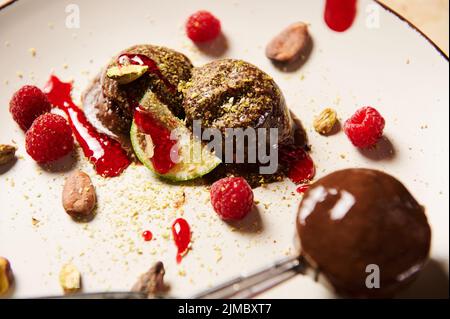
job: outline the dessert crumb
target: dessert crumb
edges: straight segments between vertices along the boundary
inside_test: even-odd
[[[37,53],[37,52],[36,48],[33,47],[29,49],[29,51],[32,57],[35,57]]]

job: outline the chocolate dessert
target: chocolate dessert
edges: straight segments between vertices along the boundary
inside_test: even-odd
[[[201,120],[203,128],[216,128],[224,132],[225,128],[279,128],[279,144],[286,143],[293,140],[293,124],[282,93],[277,85],[271,77],[250,63],[241,60],[224,59],[211,62],[201,67],[193,69],[191,80],[185,85],[184,94],[185,98],[183,104],[188,124],[195,120]]]
[[[335,172],[315,182],[305,194],[299,209],[297,224],[303,254],[310,263],[324,274],[339,293],[355,297],[389,297],[413,280],[427,261],[430,249],[431,231],[424,213],[424,209],[401,183],[393,177],[379,171],[367,169],[347,169]],[[370,273],[365,268],[370,265],[379,266],[380,278],[380,287],[369,289],[366,285],[366,280]]]
[[[185,98],[183,104],[186,114],[187,124],[191,125],[194,120],[200,120],[203,128],[212,128],[219,129],[224,137],[226,129],[242,128],[267,129],[273,128],[278,129],[278,144],[292,144],[294,139],[294,126],[282,92],[272,78],[255,66],[242,60],[224,59],[211,62],[201,67],[193,69],[191,80],[184,85],[183,93]],[[227,163],[222,165],[208,176],[209,180],[214,181],[225,176],[244,176],[253,188],[265,183],[281,180],[283,174],[280,171],[274,174],[259,174],[259,163],[248,163],[247,158],[248,153],[246,148],[245,153],[245,163]],[[267,137],[266,145],[273,147]],[[258,140],[252,141],[247,142],[257,144]]]
[[[189,59],[179,52],[164,47],[151,45],[136,45],[124,50],[112,59],[101,73],[95,78],[93,82],[83,95],[82,101],[87,114],[92,109],[102,124],[112,132],[119,135],[128,135],[133,117],[133,109],[138,101],[142,98],[147,90],[151,90],[162,102],[167,105],[176,116],[183,117],[184,113],[182,106],[182,94],[177,89],[180,82],[190,80],[192,65]],[[142,64],[144,58],[151,63],[144,74],[127,83],[122,83],[107,73],[111,67],[121,67],[132,64]]]
[[[150,45],[137,45],[124,50],[115,57],[111,61],[86,91],[82,98],[86,114],[91,114],[91,120],[100,121],[101,126],[105,127],[129,149],[128,137],[131,131],[132,143],[138,158],[152,170],[162,176],[177,180],[184,180],[199,177],[214,168],[218,164],[209,165],[208,169],[200,170],[196,168],[194,173],[173,175],[168,171],[156,171],[152,152],[147,155],[137,136],[143,126],[131,128],[136,109],[142,109],[142,105],[151,102],[153,115],[165,127],[169,113],[180,119],[186,117],[186,124],[191,128],[194,120],[200,120],[203,129],[212,128],[218,129],[224,137],[227,129],[266,129],[264,141],[247,140],[243,162],[236,159],[237,150],[233,149],[231,161],[237,164],[223,165],[217,174],[212,174],[214,180],[226,175],[246,176],[254,186],[264,183],[282,179],[283,173],[259,175],[260,162],[247,161],[247,145],[260,145],[269,146],[274,152],[278,145],[292,144],[294,140],[294,125],[282,94],[279,88],[270,76],[249,63],[239,60],[224,59],[209,63],[202,67],[192,69],[192,64],[184,55],[167,48]],[[161,134],[151,137],[153,147],[158,149],[158,145],[169,141],[159,141]],[[278,129],[278,138],[272,141],[269,129]],[[179,171],[181,167],[176,167],[172,171]],[[222,156],[215,154],[223,160],[226,153]],[[169,125],[166,129],[175,129]],[[160,118],[163,113],[168,115]]]

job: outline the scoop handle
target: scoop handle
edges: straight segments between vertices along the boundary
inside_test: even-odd
[[[302,273],[309,267],[303,257],[296,257],[289,257],[278,261],[255,272],[248,274],[243,274],[222,284],[192,296],[193,299],[211,299],[244,298],[251,298],[275,286],[300,273]]]
[[[302,256],[284,258],[257,271],[246,274],[242,274],[230,280],[212,288],[208,289],[190,297],[192,299],[242,299],[251,298],[287,280],[300,273],[304,273],[309,266]],[[145,294],[136,292],[107,292],[105,293],[88,293],[65,296],[45,297],[52,299],[144,299],[148,298]]]
[[[92,293],[85,293],[69,295],[55,296],[43,297],[37,299],[148,299],[148,296],[146,294],[138,292],[96,292]]]

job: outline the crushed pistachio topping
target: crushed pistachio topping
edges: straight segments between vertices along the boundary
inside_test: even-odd
[[[193,71],[193,75],[190,81],[182,84],[180,88],[185,97],[184,107],[189,119],[201,119],[203,126],[219,128],[232,127],[256,127],[264,122],[266,116],[284,102],[280,91],[271,77],[252,65],[242,60],[226,60],[215,61]]]
[[[29,53],[30,53],[32,57],[35,57],[37,53],[37,50],[36,49],[32,47],[32,48],[29,49]]]
[[[116,81],[120,84],[127,84],[132,82],[136,80],[146,73],[148,69],[148,66],[142,65],[135,65],[129,64],[131,65],[117,66],[112,66],[108,68],[107,73],[107,77],[108,77]]]

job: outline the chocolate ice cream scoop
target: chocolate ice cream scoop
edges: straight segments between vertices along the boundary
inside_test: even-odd
[[[332,173],[315,182],[305,194],[300,206],[297,219],[297,226],[301,244],[302,254],[311,264],[322,272],[333,285],[339,293],[356,297],[388,297],[412,281],[423,267],[429,256],[431,233],[424,211],[403,184],[393,177],[382,172],[368,169],[347,169]],[[369,274],[377,277],[376,270],[379,269],[379,289],[375,277],[368,278]]]
[[[216,128],[224,132],[225,128],[278,128],[279,143],[284,143],[293,139],[293,124],[283,96],[278,86],[271,77],[250,63],[241,60],[223,59],[214,61],[193,70],[191,79],[185,86],[183,91],[185,99],[183,104],[188,122],[199,119],[204,128]]]
[[[83,95],[83,105],[89,115],[92,108],[96,116],[105,127],[116,134],[128,135],[130,130],[134,107],[143,96],[147,90],[151,90],[176,116],[183,117],[184,113],[182,106],[182,94],[178,90],[178,85],[183,81],[190,80],[192,65],[190,61],[185,55],[165,47],[150,45],[136,45],[124,50],[114,57]],[[128,74],[127,81],[123,81],[107,72],[113,67],[120,71],[124,65],[145,66],[147,69],[134,70],[133,74]]]

